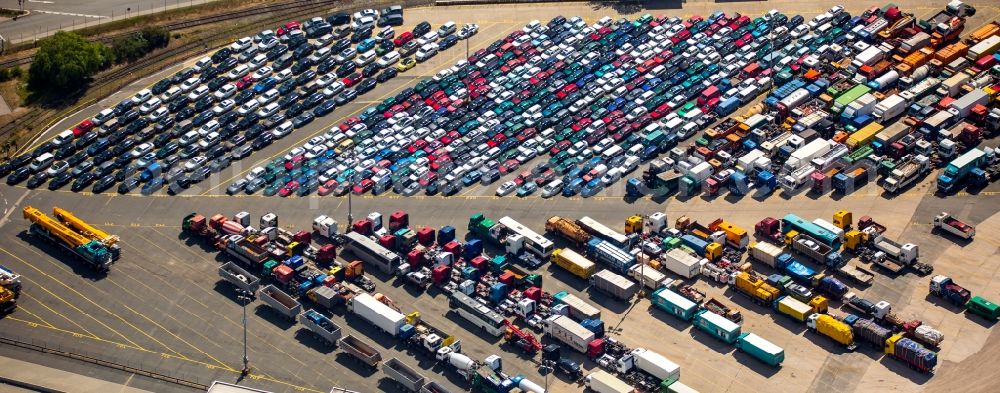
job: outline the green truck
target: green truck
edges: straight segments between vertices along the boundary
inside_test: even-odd
[[[784,361],[784,352],[782,348],[772,343],[753,333],[741,333],[735,343],[736,348],[769,365],[774,366],[778,366]]]
[[[1000,317],[1000,306],[979,296],[975,296],[970,299],[966,305],[966,309],[973,314],[979,315],[991,321],[997,321]]]

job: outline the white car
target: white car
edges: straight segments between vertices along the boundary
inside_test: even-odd
[[[155,123],[166,117],[170,113],[168,109],[164,107],[159,107],[148,115],[148,118],[151,123]]]
[[[321,87],[325,87],[338,80],[338,78],[332,73],[328,73],[319,77],[315,82]]]
[[[289,161],[293,159],[294,157],[305,153],[306,149],[305,148],[300,146],[301,147],[296,147],[292,149],[283,157],[285,161]]]
[[[496,196],[505,196],[511,193],[517,188],[517,184],[513,181],[508,181],[500,185],[496,191]]]
[[[207,157],[199,155],[192,158],[186,163],[184,164],[184,168],[186,172],[191,172],[201,167],[207,161]]]
[[[328,98],[333,97],[342,92],[345,88],[345,84],[340,80],[336,80],[330,84],[322,90],[322,94]]]
[[[804,24],[796,26],[790,33],[793,39],[794,38],[798,38],[804,35],[810,31],[808,30],[810,30],[808,26]]]
[[[272,135],[277,139],[283,138],[283,137],[288,135],[294,128],[294,127],[291,121],[286,121],[279,125],[272,130]]]
[[[218,100],[223,100],[232,96],[237,92],[237,88],[234,84],[229,83],[222,85],[214,94],[213,92],[214,97]]]
[[[246,115],[254,111],[259,107],[260,102],[252,99],[247,101],[237,110],[238,114],[242,115]]]
[[[326,137],[323,135],[319,135],[312,138],[306,143],[301,147],[306,150],[311,150],[315,146],[319,145],[323,145],[326,141]]]
[[[132,98],[133,104],[139,104],[147,101],[153,96],[152,92],[148,89],[143,89],[135,94]]]
[[[264,175],[266,173],[266,169],[263,167],[258,166],[258,167],[253,168],[245,177],[248,183],[249,182]]]
[[[244,37],[235,41],[230,47],[233,51],[237,53],[241,52],[247,48],[252,45],[253,41],[250,37]]]
[[[201,79],[196,77],[192,77],[187,79],[181,83],[180,87],[183,92],[188,92],[201,84]]]
[[[278,82],[282,82],[294,76],[293,72],[289,69],[284,69],[273,75],[273,76],[277,81]]]
[[[271,67],[267,66],[262,66],[255,71],[252,75],[253,81],[258,81],[267,77],[271,75],[273,71]]]
[[[216,116],[221,115],[231,110],[236,105],[235,100],[227,99],[220,102],[214,107],[212,109]]]
[[[139,111],[143,114],[148,114],[161,106],[162,102],[159,97],[152,97],[146,101],[140,106]]]
[[[479,29],[478,25],[473,23],[469,23],[464,25],[462,29],[456,34],[459,39],[466,39],[478,33]]]
[[[154,147],[153,143],[143,143],[135,147],[130,153],[131,157],[138,158],[153,151]]]

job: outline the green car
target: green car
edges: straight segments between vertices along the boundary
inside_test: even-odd
[[[282,184],[275,183],[268,186],[264,189],[263,194],[265,196],[272,196],[276,195],[279,190],[283,187],[283,184]]]

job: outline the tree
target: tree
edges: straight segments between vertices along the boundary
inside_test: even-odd
[[[60,31],[51,37],[42,40],[29,70],[29,87],[35,92],[48,91],[53,92],[64,89],[76,90],[84,86],[88,78],[101,69],[110,64],[111,60],[108,52],[103,44],[90,42],[76,33]]]

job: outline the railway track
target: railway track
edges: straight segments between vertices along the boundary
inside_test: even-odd
[[[179,46],[155,52],[136,61],[97,76],[86,89],[91,90],[109,88],[115,85],[124,86],[132,81],[131,75],[156,64],[174,64],[167,61],[174,58],[189,57],[200,49],[203,52],[223,44],[235,36],[258,30],[263,26],[268,26],[277,22],[305,15],[315,15],[319,11],[327,10],[331,5],[344,2],[340,0],[296,0],[252,10],[248,10],[205,18],[194,21],[178,22],[170,25],[172,29],[180,29],[256,15],[273,14],[273,16],[253,23],[215,32],[210,36],[188,42]],[[51,109],[34,108],[10,123],[0,126],[0,139],[6,138],[16,131],[27,128],[31,125],[45,124],[39,133],[50,127],[54,120],[67,115]],[[351,12],[387,2],[374,0],[372,1],[354,1],[346,10]],[[77,107],[89,105],[104,97],[97,97],[86,101]],[[403,1],[408,5],[420,5],[432,1]],[[33,144],[24,144],[19,154]]]

